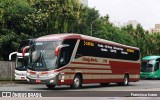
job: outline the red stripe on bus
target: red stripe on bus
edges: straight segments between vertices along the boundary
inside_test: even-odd
[[[100,65],[109,66],[111,64],[102,64],[96,63],[92,63],[80,62],[71,62],[71,64],[82,64],[95,65]]]
[[[48,72],[41,72],[41,74],[48,74]]]
[[[83,70],[81,69],[90,70],[110,70],[110,68],[86,68],[74,67],[63,67],[65,68],[61,68],[56,70],[57,72],[60,71],[67,69],[75,70],[77,69],[81,70],[79,69]]]
[[[89,69],[98,70],[108,70],[112,68],[85,68],[77,67],[73,67],[65,66],[67,67],[63,67],[59,69],[53,70],[57,72],[60,71],[67,69],[75,70],[76,69],[85,69],[88,70],[86,69],[91,70]],[[82,64],[81,66],[83,66]]]
[[[37,73],[36,72],[30,71],[29,73],[33,75]]]
[[[77,69],[82,69],[91,70],[89,69],[94,70],[109,70],[111,68],[87,68],[75,67],[66,67],[66,69],[76,70]]]
[[[85,72],[81,72],[83,76],[84,75],[86,74],[95,75],[112,75],[112,73],[91,73]],[[63,72],[66,74],[76,74],[76,72]]]

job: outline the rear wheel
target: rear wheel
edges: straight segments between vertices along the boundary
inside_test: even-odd
[[[82,80],[80,76],[79,75],[75,75],[73,82],[73,84],[69,86],[72,87],[70,88],[77,89],[82,87]]]
[[[100,83],[100,85],[104,87],[109,85],[111,83]]]
[[[48,88],[49,89],[54,89],[55,85],[46,84],[46,85]]]
[[[129,83],[129,76],[127,75],[125,75],[123,81],[123,82],[117,84],[119,85],[122,86],[120,85],[127,86]]]

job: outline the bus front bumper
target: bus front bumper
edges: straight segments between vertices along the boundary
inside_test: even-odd
[[[15,75],[15,80],[26,80],[26,76],[22,75],[24,76],[20,75],[22,76],[18,75]]]
[[[153,72],[149,73],[141,72],[140,77],[142,79],[155,79],[160,78],[160,76],[158,76]]]
[[[42,78],[44,79],[40,78],[36,78],[28,77],[27,75],[27,81],[31,83],[37,83],[48,84],[57,85],[58,83],[58,76],[49,78]]]

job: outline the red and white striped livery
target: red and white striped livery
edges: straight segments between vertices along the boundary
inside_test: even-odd
[[[106,40],[79,34],[75,34],[58,34],[43,36],[36,39],[34,43],[30,47],[30,51],[28,68],[27,73],[27,80],[30,82],[45,83],[48,88],[53,88],[57,85],[69,85],[73,88],[80,88],[83,84],[94,83],[99,83],[103,86],[107,85],[110,83],[117,83],[120,85],[128,85],[128,82],[134,82],[139,81],[140,77],[140,52],[139,48],[129,46],[113,42]]]

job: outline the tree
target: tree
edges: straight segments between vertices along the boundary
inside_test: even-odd
[[[159,41],[160,36],[159,33],[149,34],[149,32],[145,31],[139,23],[135,29],[132,25],[127,25],[120,28],[115,26],[111,23],[109,19],[109,15],[104,16],[100,16],[99,12],[95,8],[91,8],[84,6],[77,0],[1,0],[0,3],[0,50],[1,54],[0,55],[1,60],[3,55],[3,60],[8,60],[8,56],[11,52],[16,51],[19,45],[20,41],[25,39],[32,38],[36,38],[43,35],[62,33],[78,33],[87,35],[91,35],[93,32],[92,36],[105,39],[116,42],[128,45],[133,46],[139,47],[141,50],[142,56],[148,55],[152,55],[152,54],[156,55],[160,54],[160,39]]]
[[[42,29],[46,32],[48,33],[46,34],[57,33],[72,32],[73,30],[73,28],[72,27],[77,25],[78,20],[79,16],[80,4],[78,1],[79,0],[53,0],[49,1],[37,1],[34,5],[35,9],[36,7],[36,12],[42,15],[46,15],[46,17],[42,19],[45,19],[45,21],[44,21]]]
[[[115,26],[110,22],[109,21],[109,16],[107,15],[103,17],[100,17],[95,25],[98,25],[96,26],[97,28],[97,29],[94,34],[96,35],[94,36],[101,38],[116,42],[128,45],[135,46],[136,44],[132,36],[125,31],[126,30],[121,30],[121,29]]]
[[[78,20],[78,26],[79,24],[78,31],[79,29],[78,33],[88,35],[90,36],[91,34],[91,29],[93,33],[95,31],[98,29],[96,29],[97,25],[96,22],[97,22],[100,15],[99,14],[98,10],[95,10],[95,8],[82,7],[80,12],[80,16]],[[91,27],[91,23],[92,25],[92,30]],[[93,35],[94,37],[94,34]]]
[[[16,51],[19,45],[18,42],[20,42],[22,38],[22,33],[25,32],[24,27],[23,27],[25,23],[24,24],[25,20],[24,22],[25,15],[26,17],[28,13],[31,13],[31,9],[32,10],[28,4],[27,5],[26,1],[16,0],[4,0],[0,1],[0,19],[1,28],[0,31],[0,50],[1,52],[0,56],[3,57],[3,60],[8,60],[8,57],[11,52]],[[24,38],[27,38],[27,34],[26,37]]]

